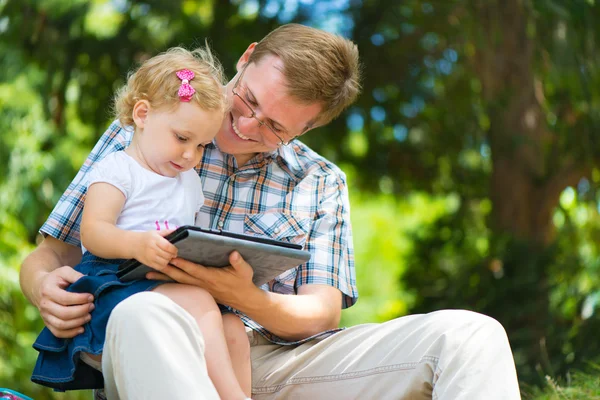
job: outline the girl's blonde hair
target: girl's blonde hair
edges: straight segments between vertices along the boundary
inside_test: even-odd
[[[194,102],[205,110],[226,110],[227,106],[224,91],[225,78],[221,64],[212,54],[211,49],[207,46],[190,51],[180,47],[175,47],[147,60],[135,71],[131,72],[128,76],[127,84],[118,91],[114,100],[114,108],[116,116],[123,126],[134,125],[133,116],[132,117],[134,105],[141,100],[147,100],[153,108],[175,108],[181,101],[177,93],[182,82],[177,76],[175,72],[185,69],[192,71],[195,76],[189,83],[195,90],[190,102]]]

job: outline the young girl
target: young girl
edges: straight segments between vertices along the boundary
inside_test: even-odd
[[[116,276],[119,264],[126,259],[133,258],[157,270],[164,268],[177,254],[177,248],[163,237],[178,226],[194,224],[196,215],[204,201],[200,179],[194,168],[200,161],[204,145],[211,142],[221,125],[226,108],[221,67],[208,50],[200,49],[190,52],[181,48],[174,48],[145,62],[128,80],[127,84],[116,96],[116,112],[123,126],[134,126],[133,142],[125,150],[113,153],[95,164],[90,175],[81,226],[81,235],[84,254],[81,263],[74,268],[85,275],[68,288],[73,292],[93,293],[95,308],[82,333],[71,339],[59,339],[45,328],[33,346],[40,352],[32,377],[32,381],[61,390],[67,390],[103,387],[100,358],[103,348],[107,321],[112,309],[121,301],[135,293],[150,290],[166,295],[189,312],[196,320],[205,340],[207,369],[220,397],[224,399],[244,399],[250,396],[249,361],[249,345],[241,319],[232,314],[221,315],[218,306],[208,292],[200,288],[182,284],[145,280],[122,283]],[[225,338],[224,325],[231,343],[243,343],[229,349]],[[236,367],[239,377],[234,374],[232,359]]]

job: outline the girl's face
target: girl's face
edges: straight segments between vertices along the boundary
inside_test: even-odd
[[[156,173],[169,177],[175,177],[178,173],[189,170],[198,164],[203,153],[204,146],[212,141],[220,127],[224,116],[222,111],[212,110],[208,111],[193,103],[182,102],[173,110],[152,109],[146,101],[139,101],[134,108],[134,120],[136,124],[136,133],[132,144],[134,155],[142,165]]]

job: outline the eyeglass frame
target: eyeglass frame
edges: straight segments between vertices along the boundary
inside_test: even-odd
[[[250,116],[243,116],[246,118],[254,118],[259,123],[259,127],[266,126],[275,136],[279,140],[278,147],[282,145],[287,146],[294,140],[303,134],[306,130],[300,134],[293,137],[286,142],[282,139],[280,135],[276,133],[274,128],[268,123],[260,119],[256,116],[256,112],[253,107],[249,105],[247,101],[238,93],[237,94],[236,89],[240,83],[243,76],[249,63],[247,63],[238,77],[232,88],[233,95],[238,97],[246,107],[250,110],[251,114]]]

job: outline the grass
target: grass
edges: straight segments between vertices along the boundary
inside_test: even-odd
[[[522,394],[524,400],[600,400],[600,365],[592,365],[589,372],[577,372],[570,376],[567,382],[562,383],[555,380],[548,376],[546,378],[547,383],[545,387],[541,389],[537,388],[523,389]]]

